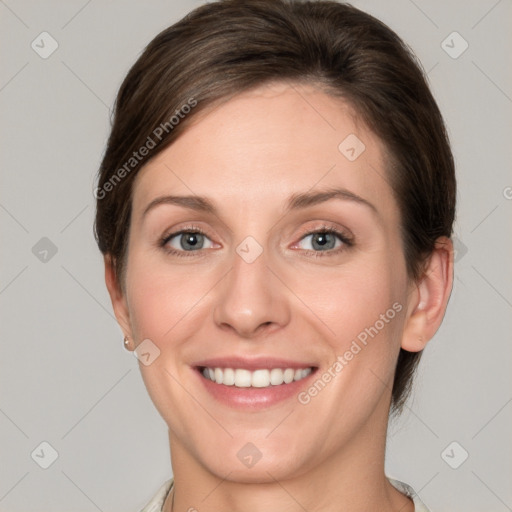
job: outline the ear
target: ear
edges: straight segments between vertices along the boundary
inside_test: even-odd
[[[125,295],[118,282],[114,261],[110,255],[106,255],[104,258],[105,272],[105,281],[109,293],[116,318],[125,336],[133,339],[131,327],[129,312]]]
[[[416,352],[423,350],[428,342],[434,335],[438,329],[444,316],[452,288],[453,280],[453,261],[454,257],[452,240],[447,237],[441,237],[436,240],[435,248],[428,261],[423,274],[419,281],[415,283],[408,302],[408,316],[404,329],[401,346],[405,351]]]

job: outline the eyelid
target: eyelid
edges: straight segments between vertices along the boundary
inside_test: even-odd
[[[309,254],[310,253],[317,257],[335,255],[345,250],[354,244],[354,237],[349,229],[339,226],[323,222],[322,224],[312,227],[306,227],[301,229],[297,241],[292,244],[291,248],[300,250]],[[214,246],[221,247],[221,245],[213,241],[206,230],[195,224],[189,224],[176,228],[172,228],[166,231],[162,237],[160,237],[158,245],[170,254],[181,256],[199,256],[204,255],[205,250],[210,250],[215,247],[193,251],[186,251],[168,247],[167,245],[171,239],[185,233],[198,233],[208,238]],[[307,249],[301,249],[296,245],[306,237],[318,233],[330,233],[335,235],[342,242],[342,246],[335,249],[331,249],[324,251],[314,251]]]
[[[213,238],[208,228],[201,227],[201,225],[197,224],[193,221],[182,224],[178,224],[168,228],[160,238],[162,240],[168,240],[174,236],[184,233],[192,232],[196,232],[204,235],[211,239]]]
[[[179,229],[174,228],[169,230],[161,237],[161,241],[166,243],[173,238],[184,233],[188,233],[192,232],[201,234],[208,237],[208,234],[201,228],[197,226],[191,226],[186,226],[178,228]]]
[[[320,226],[310,227],[303,228],[298,236],[298,241],[293,243],[295,245],[305,237],[312,234],[321,233],[332,233],[339,237],[344,244],[348,245],[352,245],[354,241],[354,236],[349,229],[343,227],[330,224],[324,222]]]
[[[188,224],[183,226],[170,228],[158,239],[157,243],[158,247],[162,249],[169,254],[175,256],[196,257],[200,257],[204,255],[205,250],[210,250],[213,248],[221,247],[221,245],[214,241],[209,235],[207,231],[199,226],[194,224]],[[190,232],[200,234],[208,238],[214,247],[205,249],[201,249],[194,251],[188,251],[177,249],[168,245],[170,240],[185,233],[192,233]]]

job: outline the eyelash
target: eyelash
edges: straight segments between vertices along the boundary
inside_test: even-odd
[[[307,236],[320,233],[325,234],[332,234],[338,237],[343,244],[342,246],[337,249],[326,251],[319,251],[305,250],[308,254],[312,254],[316,258],[336,255],[354,245],[354,239],[350,236],[326,225],[302,233],[298,241],[300,241]],[[179,257],[192,257],[200,255],[202,251],[180,251],[167,247],[167,243],[173,238],[182,234],[200,234],[206,236],[208,236],[206,232],[195,226],[190,226],[180,230],[163,236],[159,242],[159,246],[169,254]],[[194,252],[200,254],[189,254]]]
[[[305,250],[307,254],[311,255],[316,258],[327,257],[335,256],[353,246],[354,245],[354,241],[353,237],[334,228],[326,225],[322,225],[312,230],[308,230],[304,232],[300,235],[299,241],[300,241],[307,236],[320,233],[325,234],[332,234],[338,237],[343,245],[339,248],[326,251],[321,251]]]
[[[167,243],[173,238],[179,235],[187,233],[190,234],[200,234],[206,236],[208,236],[203,230],[195,226],[188,226],[177,231],[163,236],[158,245],[168,253],[168,254],[179,257],[185,257],[196,256],[200,255],[201,251],[179,251],[172,248],[167,247]],[[200,254],[189,254],[195,252]]]

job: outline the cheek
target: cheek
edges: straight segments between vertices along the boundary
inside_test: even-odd
[[[318,320],[324,323],[330,332],[333,343],[341,349],[346,341],[355,337],[367,327],[374,325],[379,319],[381,315],[386,313],[399,298],[400,294],[393,278],[391,270],[383,264],[373,262],[368,260],[336,269],[324,269],[320,272],[315,273],[307,272],[301,274],[300,279],[294,278],[294,288],[305,305],[317,316]]]
[[[143,251],[133,250],[128,261],[126,286],[133,334],[137,343],[149,338],[159,349],[158,357],[149,365],[139,364],[141,374],[151,399],[166,422],[176,432],[186,439],[184,425],[192,425],[195,420],[193,415],[197,413],[195,405],[183,384],[189,382],[191,369],[183,363],[187,342],[197,334],[198,326],[204,324],[204,318],[199,319],[199,315],[203,316],[208,309],[204,300],[208,291],[216,281],[211,275],[191,272],[191,265],[182,267],[166,265],[161,259]]]
[[[154,258],[148,258],[143,255],[134,254],[127,267],[127,292],[129,300],[130,315],[135,338],[139,340],[149,338],[158,345],[171,343],[177,332],[181,333],[180,337],[184,336],[183,328],[192,323],[197,310],[201,310],[201,302],[208,290],[215,281],[212,277],[212,273],[205,275],[193,271],[191,266],[173,267],[163,265]]]
[[[326,332],[325,340],[330,344],[328,359],[325,363],[327,368],[318,376],[329,382],[326,386],[329,390],[318,403],[320,416],[327,410],[338,411],[343,416],[346,409],[337,407],[342,403],[352,409],[361,408],[370,410],[386,388],[383,383],[391,387],[394,370],[399,350],[405,310],[403,302],[402,285],[403,277],[397,275],[390,258],[389,264],[384,258],[373,259],[365,258],[353,265],[306,277],[295,281],[297,294],[314,314],[315,329]],[[305,401],[311,399],[324,388],[321,383],[301,398]]]

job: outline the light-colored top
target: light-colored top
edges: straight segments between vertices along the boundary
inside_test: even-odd
[[[166,498],[171,490],[173,485],[173,479],[169,479],[163,484],[151,500],[140,512],[161,512]],[[415,512],[429,512],[429,510],[426,506],[420,499],[416,492],[407,484],[398,480],[388,477],[388,479],[395,488],[413,500],[415,507]]]

